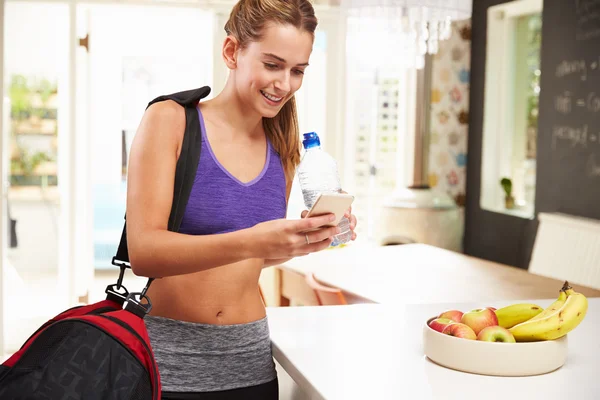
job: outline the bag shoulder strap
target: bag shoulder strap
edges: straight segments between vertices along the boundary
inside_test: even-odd
[[[185,108],[186,122],[181,152],[176,165],[173,199],[168,225],[168,231],[178,231],[184,214],[194,181],[200,156],[201,140],[200,122],[196,107],[199,101],[207,96],[211,90],[207,85],[196,89],[160,96],[151,101],[145,109],[158,102],[169,100],[173,100]],[[120,243],[116,254],[111,262],[122,269],[130,267],[130,263],[127,245],[126,226],[126,221],[123,227]],[[152,280],[150,280],[143,293],[147,290]]]

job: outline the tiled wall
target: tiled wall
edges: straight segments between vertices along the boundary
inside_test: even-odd
[[[460,206],[464,206],[465,202],[468,120],[471,42],[471,20],[453,22],[452,29],[452,35],[450,39],[440,42],[439,51],[434,57],[432,69],[431,117],[430,134],[429,167],[429,184],[448,193]]]

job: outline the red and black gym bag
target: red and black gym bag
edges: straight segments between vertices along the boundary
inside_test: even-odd
[[[144,321],[144,317],[152,307],[146,292],[152,281],[151,277],[141,293],[130,293],[121,285],[125,270],[129,265],[125,222],[117,253],[111,262],[121,269],[118,282],[106,288],[107,298],[97,303],[75,307],[65,311],[46,322],[28,339],[22,347],[0,366],[0,399],[19,400],[57,399],[72,400],[159,400],[161,396],[160,376],[153,354]],[[168,229],[175,232],[179,229],[191,190],[199,161],[201,135],[196,107],[199,101],[210,93],[210,88],[204,87],[159,97],[147,105],[166,100],[174,100],[186,109],[186,127],[180,156],[177,162],[173,204],[169,220]]]

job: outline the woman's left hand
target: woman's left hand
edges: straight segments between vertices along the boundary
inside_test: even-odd
[[[352,214],[352,206],[350,206],[349,210],[346,212],[344,216],[349,219],[350,223],[350,228],[352,232],[352,235],[351,240],[353,241],[355,240],[357,236],[355,232],[355,228],[357,224],[357,220],[356,216]],[[348,194],[348,193],[342,190],[341,193]]]
[[[352,235],[351,240],[353,241],[356,239],[357,235],[355,231],[356,223],[357,225],[357,220],[356,216],[352,213],[352,207],[350,207],[350,209],[345,213],[345,217],[349,219],[350,223],[350,230],[352,231]]]

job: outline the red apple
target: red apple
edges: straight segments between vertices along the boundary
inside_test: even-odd
[[[477,340],[481,341],[496,342],[515,343],[516,341],[514,337],[511,332],[507,329],[500,326],[488,326],[480,331],[477,336]]]
[[[461,317],[462,319],[463,314],[461,311],[455,310],[449,310],[442,313],[437,317],[440,318],[445,318],[450,319],[456,322],[461,322]]]
[[[445,334],[456,337],[461,338],[472,340],[476,340],[477,336],[473,330],[468,326],[464,324],[460,323],[454,323],[447,326],[444,329],[442,333]]]
[[[450,319],[446,318],[438,318],[436,319],[431,321],[429,325],[431,328],[439,332],[443,331],[445,327],[456,322]]]
[[[480,308],[468,312],[463,315],[461,319],[461,323],[468,325],[477,335],[483,329],[489,326],[493,326],[498,325],[498,320],[496,315],[494,311],[488,308]]]
[[[493,307],[486,307],[493,311],[496,311],[497,309]]]

